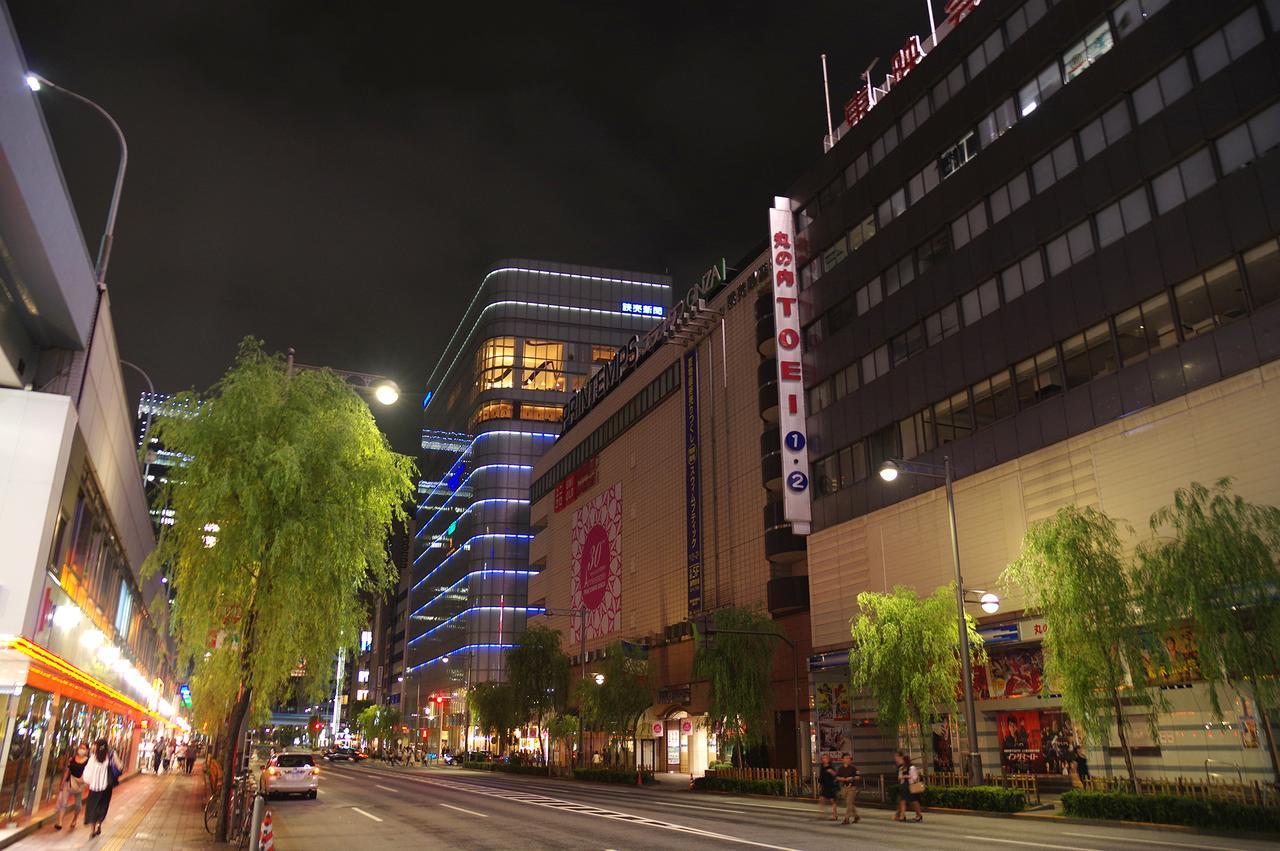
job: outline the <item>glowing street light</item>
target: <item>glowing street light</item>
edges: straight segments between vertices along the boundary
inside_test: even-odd
[[[603,685],[605,681],[605,675],[602,673],[596,673],[593,678],[596,684],[599,686]]]
[[[395,404],[398,400],[400,396],[400,391],[398,385],[393,381],[387,380],[376,385],[373,390],[375,399],[381,404],[385,406],[390,406]]]

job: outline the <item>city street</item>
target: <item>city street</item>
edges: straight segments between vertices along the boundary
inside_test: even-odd
[[[959,849],[980,848],[1036,848],[1108,851],[1155,849],[1275,849],[1276,843],[1167,831],[932,813],[920,824],[892,822],[890,810],[864,809],[861,823],[847,826],[819,820],[815,806],[798,803],[580,783],[452,770],[401,771],[343,765],[323,768],[319,799],[271,802],[277,848],[338,849],[368,848],[373,843],[390,847],[549,848],[637,849],[642,848],[728,848],[815,849],[849,841],[873,848]]]

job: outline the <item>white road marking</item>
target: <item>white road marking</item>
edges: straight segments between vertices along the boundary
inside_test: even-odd
[[[1159,841],[1125,837],[1114,837],[1103,835],[1063,831],[1063,835],[1085,838],[1096,838],[1109,840],[1162,846],[1167,847],[1176,847],[1196,849],[1207,849],[1211,851],[1242,851],[1230,846],[1204,845],[1174,842],[1166,840]]]
[[[1065,849],[1065,851],[1101,851],[1101,849],[1087,848],[1076,846],[1055,845],[1042,842],[1030,842],[981,836],[974,836],[970,835],[963,838],[980,841],[1008,844],[1039,848]]]
[[[400,790],[378,784],[374,784],[376,788],[398,794]]]
[[[353,810],[377,822],[382,822],[382,819],[369,813],[364,810],[357,807],[352,807]]]
[[[752,814],[743,810],[738,810],[726,809],[715,807],[684,804],[673,802],[663,802],[663,806],[671,806],[690,809],[745,815]]]
[[[474,816],[485,818],[490,817],[486,814],[481,813],[444,803],[440,803],[441,806]]]

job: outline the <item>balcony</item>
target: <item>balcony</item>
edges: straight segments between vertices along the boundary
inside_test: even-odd
[[[767,489],[775,493],[781,493],[783,481],[782,476],[782,461],[779,432],[776,428],[766,425],[761,435],[760,444],[762,484]]]
[[[765,529],[765,552],[767,560],[780,564],[789,564],[804,560],[807,554],[806,539],[792,532],[790,523],[783,518],[783,503],[779,501],[769,501],[763,508],[763,525]]]
[[[807,575],[774,577],[768,581],[766,594],[769,613],[774,617],[809,610],[809,584]]]

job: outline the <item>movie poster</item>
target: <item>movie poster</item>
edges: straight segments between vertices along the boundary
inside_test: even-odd
[[[831,754],[852,753],[852,707],[848,684],[843,682],[824,682],[815,684],[815,705],[818,722],[818,755]]]
[[[957,771],[954,744],[959,741],[958,719],[953,715],[937,716],[930,725],[931,729],[933,764],[933,771],[943,773],[950,773]]]
[[[1004,774],[1040,774],[1045,772],[1046,766],[1042,745],[1040,712],[1035,710],[1023,711],[1005,711],[997,713],[997,727],[1000,744],[1001,766]]]
[[[1040,711],[1041,746],[1046,772],[1052,774],[1069,774],[1073,759],[1073,749],[1080,741],[1072,723],[1066,713],[1059,710]]]
[[[990,687],[991,696],[997,698],[1009,698],[1041,695],[1044,683],[1044,661],[1041,645],[992,650],[989,655]]]
[[[1167,685],[1192,682],[1201,679],[1198,663],[1198,652],[1191,627],[1182,627],[1159,636],[1144,634],[1142,657],[1145,677],[1149,685]]]

